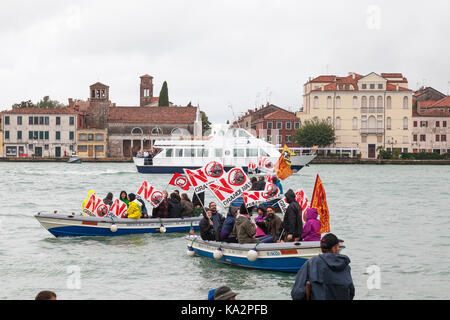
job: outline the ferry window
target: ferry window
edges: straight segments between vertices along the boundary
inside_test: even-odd
[[[244,149],[233,149],[233,156],[236,157],[244,157]]]
[[[173,155],[173,149],[166,149],[166,155],[164,156],[168,157],[172,157]]]
[[[175,157],[183,157],[183,149],[175,149]]]
[[[246,156],[249,157],[256,157],[258,156],[258,152],[257,148],[248,148],[250,149],[246,149]]]
[[[269,156],[269,154],[264,150],[260,148],[259,150],[260,156]]]
[[[208,157],[208,149],[197,149],[197,157]]]
[[[184,156],[187,157],[195,157],[195,149],[189,148],[191,149],[184,149]]]
[[[221,149],[215,149],[215,157],[222,157],[223,155],[223,150]]]

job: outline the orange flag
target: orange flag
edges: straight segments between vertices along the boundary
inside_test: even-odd
[[[295,153],[288,149],[289,148],[285,145],[282,152],[280,157],[277,162],[275,166],[275,170],[279,179],[284,180],[294,173],[293,172],[291,168],[291,164],[290,157],[291,155],[295,155]]]
[[[325,190],[320,178],[318,174],[317,175],[313,193],[310,205],[312,208],[316,208],[320,216],[320,220],[321,226],[320,233],[330,232],[329,213],[326,198]]]

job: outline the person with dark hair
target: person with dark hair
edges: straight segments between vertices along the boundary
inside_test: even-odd
[[[280,238],[287,242],[300,241],[301,239],[303,228],[302,217],[302,211],[300,206],[297,202],[295,198],[295,194],[291,188],[286,192],[285,197],[289,205],[286,210],[283,221],[282,226]]]
[[[243,203],[239,212],[239,215],[236,219],[233,233],[235,233],[239,244],[253,243],[257,243],[259,242],[257,238],[255,238],[256,229],[256,225],[251,220],[251,216],[253,211],[253,207],[247,209],[245,203]]]
[[[36,295],[35,300],[58,300],[55,298],[57,298],[56,294],[52,291],[46,290],[40,292]]]
[[[105,205],[112,206],[113,202],[113,195],[110,191],[105,198],[104,197],[103,202]]]
[[[238,209],[234,207],[230,207],[227,216],[224,221],[222,227],[220,234],[220,240],[225,242],[232,243],[237,243],[236,235],[232,235],[232,233],[238,212]]]
[[[233,292],[228,286],[222,286],[215,289],[214,294],[214,300],[235,300],[235,298],[238,293]]]
[[[297,273],[294,285],[291,291],[291,296],[293,300],[353,300],[355,293],[355,289],[351,275],[350,260],[346,255],[340,254],[340,241],[333,233],[328,233],[320,240],[322,254],[321,254],[306,261]]]
[[[203,219],[200,221],[199,226],[200,233],[201,237],[203,240],[207,240],[214,241],[216,238],[213,225],[214,224],[211,218],[212,217],[212,213],[209,209],[203,215]]]
[[[136,195],[136,200],[140,202],[141,206],[141,218],[148,218],[148,213],[144,200],[138,195],[137,197]]]
[[[281,182],[281,181],[277,176],[273,176],[272,179],[272,183],[276,185],[277,186],[279,190],[279,194],[283,194],[283,188]]]
[[[169,199],[168,200],[168,218],[181,218],[182,215],[181,210],[179,197],[175,192],[171,194]]]
[[[259,241],[265,243],[271,243],[276,242],[277,238],[277,235],[280,229],[282,222],[281,218],[276,215],[274,207],[270,206],[269,205],[266,209],[267,215],[267,235],[259,238]]]
[[[127,205],[127,207],[129,206],[129,202],[126,191],[121,191],[120,194],[119,200],[123,202]]]
[[[193,204],[186,193],[182,193],[184,194],[181,194],[180,208],[181,208],[181,216],[184,217],[192,217],[193,215]]]
[[[250,190],[257,190],[257,182],[258,182],[256,177],[251,177],[250,179],[252,186]]]
[[[265,186],[266,184],[265,177],[263,176],[259,176],[259,179],[257,183],[256,184],[256,190],[261,191],[265,190]]]
[[[179,190],[174,190],[174,192],[173,192],[176,196],[178,199],[178,201],[181,201],[180,193]]]
[[[141,203],[136,199],[136,195],[132,193],[130,193],[129,195],[128,193],[129,206],[126,214],[126,218],[133,219],[140,219],[142,214],[141,209]]]
[[[153,208],[152,213],[152,218],[167,218],[168,216],[169,211],[168,210],[168,195],[167,191],[163,191],[163,199],[157,208]]]
[[[215,231],[217,236],[221,235],[220,234],[220,230],[225,219],[217,210],[217,206],[215,202],[210,202],[209,207],[210,212],[211,210],[212,216],[211,218],[214,224],[214,231]]]

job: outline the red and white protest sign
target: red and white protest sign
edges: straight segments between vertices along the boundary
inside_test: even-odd
[[[127,212],[128,207],[127,206],[125,202],[118,200],[120,199],[115,199],[109,210],[109,212],[119,218],[124,218],[124,217]]]
[[[201,169],[197,169],[193,170],[189,169],[183,169],[189,181],[190,185],[194,188],[194,192],[198,194],[206,190],[209,184],[225,175],[225,171],[222,164],[216,161],[211,161]]]
[[[176,172],[169,183],[171,185],[178,187],[180,187],[182,190],[187,191],[189,190],[190,186],[189,180],[187,176],[177,173]]]
[[[248,172],[249,174],[253,174],[257,172],[256,171],[258,167],[257,163],[250,161],[248,165]]]
[[[244,202],[246,205],[246,207],[256,206],[262,203],[266,202],[275,198],[279,196],[279,188],[274,184],[270,183],[266,183],[266,186],[264,191],[248,191],[243,193]]]
[[[162,201],[164,197],[163,192],[156,189],[152,186],[147,183],[147,181],[144,181],[139,189],[137,193],[142,199],[144,199],[149,202],[152,207],[158,207],[159,205]]]
[[[216,197],[220,201],[224,207],[228,207],[232,201],[239,197],[243,195],[243,193],[251,188],[251,183],[247,176],[242,168],[233,168],[223,177],[214,181],[206,186],[208,187]]]
[[[298,202],[302,210],[302,219],[304,225],[306,222],[306,210],[310,207],[308,201],[308,200],[303,190],[300,190],[295,193],[296,199],[295,197],[297,204]],[[287,203],[286,198],[284,198],[277,202],[277,203],[284,215],[289,204]]]
[[[273,173],[274,171],[274,165],[272,161],[270,161],[270,159],[264,156],[261,156],[258,163],[258,169],[260,172],[269,173]]]
[[[109,207],[103,203],[102,199],[99,198],[94,195],[96,194],[91,194],[87,200],[86,204],[83,209],[83,213],[84,213],[91,216],[98,217],[103,217],[107,215],[109,211]]]

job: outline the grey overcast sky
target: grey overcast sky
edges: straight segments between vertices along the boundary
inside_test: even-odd
[[[233,119],[232,109],[235,115],[268,101],[281,107],[295,111],[302,107],[302,86],[309,78],[323,74],[347,75],[349,71],[361,74],[388,72],[401,72],[408,78],[410,88],[415,89],[421,85],[432,86],[447,95],[450,79],[450,1],[384,1],[378,0],[364,1],[224,0],[202,0],[88,1],[42,0],[36,1],[0,0],[0,110],[9,109],[13,103],[25,100],[39,101],[45,95],[64,103],[70,98],[88,99],[88,86],[98,81],[110,86],[110,99],[118,105],[134,106],[139,104],[139,76],[150,73],[154,78],[154,95],[158,95],[163,81],[168,81],[169,99],[177,105],[198,104],[214,123]]]

